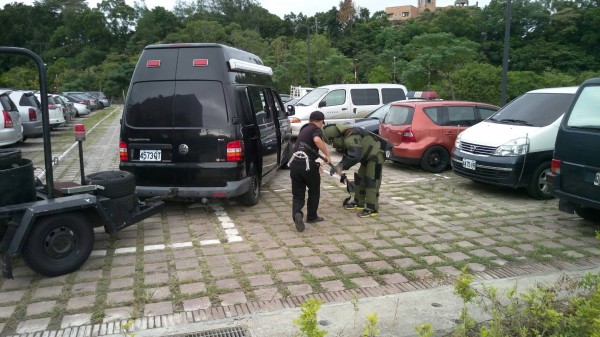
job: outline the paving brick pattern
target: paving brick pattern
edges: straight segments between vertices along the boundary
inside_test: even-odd
[[[326,221],[308,225],[303,234],[296,231],[290,216],[291,198],[288,171],[280,171],[275,179],[264,186],[260,203],[253,207],[242,207],[231,201],[216,201],[207,205],[170,202],[163,213],[111,236],[97,228],[95,250],[103,253],[93,255],[78,272],[55,278],[44,278],[30,270],[19,258],[13,259],[15,280],[0,279],[0,336],[21,336],[38,331],[61,331],[63,336],[100,336],[123,331],[131,318],[135,330],[217,319],[298,306],[308,298],[317,298],[328,303],[434,287],[449,282],[465,265],[480,279],[511,277],[539,272],[572,269],[600,264],[600,243],[594,236],[595,226],[579,218],[559,212],[556,200],[540,201],[530,199],[525,192],[471,183],[447,171],[440,174],[428,174],[416,168],[386,162],[381,193],[379,217],[367,219],[356,218],[356,212],[343,210],[341,205],[348,192],[334,179],[323,175],[320,212]],[[86,143],[86,172],[118,169],[118,128],[120,113],[114,113],[89,134]],[[56,167],[56,180],[80,180],[74,151]],[[219,217],[226,214],[244,241],[229,243]],[[55,151],[57,156],[72,144],[72,137],[56,137]],[[35,164],[41,168],[43,157],[31,150]],[[143,250],[148,245],[166,245],[163,250]],[[204,239],[222,242],[214,245],[203,245]],[[191,246],[173,244],[191,242]]]

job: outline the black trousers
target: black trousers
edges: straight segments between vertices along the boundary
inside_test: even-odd
[[[321,179],[319,171],[319,166],[315,161],[310,161],[309,170],[306,170],[306,164],[304,160],[294,160],[290,166],[290,176],[291,180],[293,201],[292,206],[292,217],[296,212],[301,212],[305,204],[305,198],[306,190],[308,187],[307,215],[306,220],[311,220],[318,217],[318,209],[320,197],[320,183]]]

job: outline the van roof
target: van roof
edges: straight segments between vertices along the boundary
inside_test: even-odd
[[[370,83],[368,84],[337,84],[327,85],[319,87],[320,88],[334,89],[343,88],[358,88],[356,89],[367,88],[379,87],[386,88],[402,88],[406,90],[405,86],[400,84],[382,83]]]
[[[575,94],[578,88],[577,86],[573,86],[571,87],[564,87],[546,88],[538,89],[529,91],[528,93],[558,93],[571,94]]]

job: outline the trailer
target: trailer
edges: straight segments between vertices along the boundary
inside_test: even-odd
[[[140,201],[135,193],[135,178],[131,173],[122,171],[106,171],[84,175],[82,143],[85,139],[85,130],[82,123],[75,126],[74,135],[79,144],[79,156],[81,175],[81,182],[54,182],[53,175],[46,81],[45,64],[38,55],[29,50],[21,48],[0,46],[0,54],[10,54],[26,56],[34,60],[38,67],[42,110],[45,172],[45,183],[34,176],[33,164],[31,160],[22,157],[19,149],[0,149],[0,254],[2,258],[2,274],[4,278],[13,278],[11,259],[20,255],[31,269],[40,274],[50,277],[63,275],[78,270],[90,256],[94,245],[94,227],[103,227],[106,233],[111,234],[137,223],[149,217],[162,212],[165,203],[159,198]]]

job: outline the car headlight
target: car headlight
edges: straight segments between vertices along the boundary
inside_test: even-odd
[[[461,147],[461,134],[459,133],[456,138],[454,146],[455,149],[459,149],[460,151]]]
[[[492,155],[499,156],[516,156],[523,155],[527,153],[529,148],[529,142],[528,138],[520,138],[514,139],[498,147]]]

